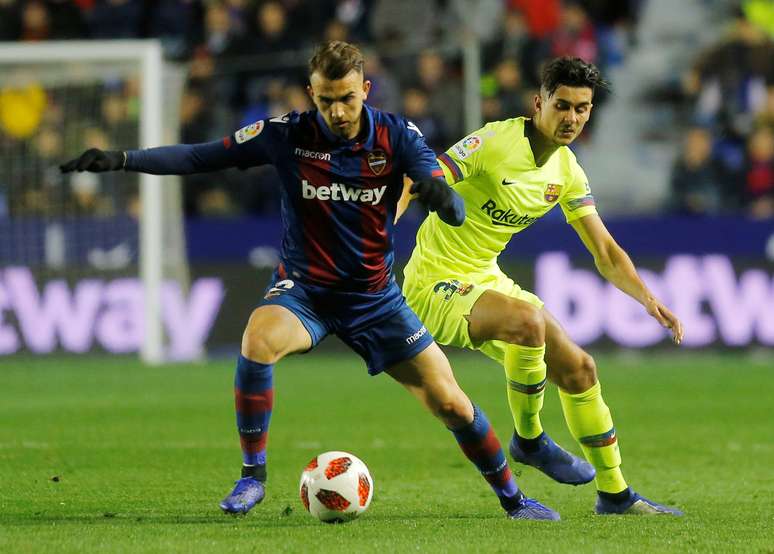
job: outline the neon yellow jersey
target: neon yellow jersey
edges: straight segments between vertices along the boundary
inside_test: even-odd
[[[568,223],[597,211],[586,176],[571,150],[565,146],[560,147],[542,167],[537,167],[524,129],[526,118],[522,117],[489,123],[460,141],[439,157],[446,179],[465,201],[466,219],[462,226],[454,227],[443,224],[435,213],[431,213],[420,227],[414,252],[404,271],[407,279],[422,279],[429,277],[497,272],[497,258],[514,234],[523,230],[559,204]]]

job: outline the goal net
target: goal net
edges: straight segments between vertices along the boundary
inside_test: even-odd
[[[124,150],[176,142],[177,118],[182,79],[164,68],[158,41],[73,41],[31,44],[3,44],[0,49],[0,355],[26,351],[38,354],[53,352],[139,352],[147,363],[158,363],[168,358],[195,358],[199,352],[171,351],[165,338],[164,309],[167,290],[185,290],[187,278],[179,184],[178,179],[125,172],[60,174],[58,165],[91,147]]]

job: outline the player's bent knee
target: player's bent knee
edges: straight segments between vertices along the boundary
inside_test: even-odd
[[[253,361],[265,364],[273,364],[277,362],[290,352],[294,351],[298,346],[293,336],[293,328],[288,326],[277,314],[262,308],[257,308],[251,315],[242,338],[242,355]]]
[[[275,364],[283,357],[280,349],[265,337],[255,333],[248,335],[246,332],[242,345],[242,355],[246,358],[252,361],[264,364]]]
[[[281,338],[277,334],[271,325],[262,325],[252,317],[244,333],[242,343],[242,355],[250,360],[260,363],[267,364],[272,364],[276,363],[283,357],[286,352],[286,346]]]
[[[473,419],[473,411],[472,406],[468,398],[459,388],[457,391],[448,391],[451,393],[441,398],[436,398],[431,401],[431,409],[435,416],[442,420],[448,428],[458,428],[470,423]]]
[[[511,344],[515,344],[527,346],[539,346],[545,343],[545,334],[546,323],[543,315],[540,309],[532,305],[522,301],[515,301],[512,307],[510,307],[505,323],[506,328],[503,340]]]

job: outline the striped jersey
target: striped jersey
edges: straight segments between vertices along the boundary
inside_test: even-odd
[[[313,285],[343,290],[376,292],[383,289],[391,280],[394,254],[393,243],[393,227],[397,204],[402,192],[404,174],[414,180],[443,176],[441,168],[418,128],[406,119],[365,105],[363,109],[363,131],[357,140],[341,139],[332,133],[319,113],[315,110],[258,121],[219,141],[197,145],[183,145],[127,152],[126,169],[155,173],[191,173],[233,167],[245,168],[266,164],[274,164],[280,176],[283,235],[280,256],[279,275]]]

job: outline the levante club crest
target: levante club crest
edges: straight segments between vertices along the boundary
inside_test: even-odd
[[[552,203],[558,200],[561,190],[562,186],[558,184],[548,184],[545,189],[544,198],[547,202]]]
[[[383,151],[379,150],[374,150],[376,151],[369,152],[367,156],[368,165],[375,175],[380,175],[384,170],[386,166],[387,160],[386,155]]]

